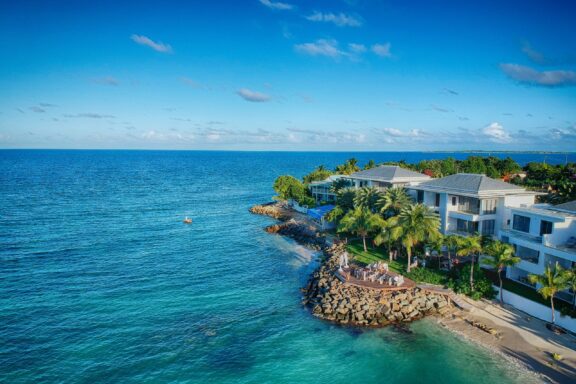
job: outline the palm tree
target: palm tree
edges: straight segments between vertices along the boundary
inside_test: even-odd
[[[376,165],[374,161],[375,160],[370,159],[366,165],[365,165],[363,169],[366,170],[368,170],[376,167]]]
[[[381,193],[374,187],[363,187],[358,189],[356,195],[354,199],[354,205],[358,207],[363,207],[368,208],[371,212],[375,212],[377,203],[381,197]]]
[[[456,251],[462,239],[460,236],[456,235],[449,235],[444,237],[444,245],[446,246],[450,265],[452,265],[452,251]]]
[[[399,214],[402,209],[410,205],[411,201],[404,188],[388,188],[384,193],[377,203],[380,208],[381,213],[388,217],[393,216]]]
[[[500,301],[503,305],[503,285],[501,273],[507,267],[511,267],[520,262],[521,258],[514,256],[514,248],[510,245],[499,241],[495,241],[488,245],[486,250],[489,257],[482,260],[487,264],[497,268],[500,290]]]
[[[336,179],[338,180],[333,181],[330,187],[330,191],[336,193],[337,193],[341,190],[348,187],[351,187],[352,183],[350,180],[342,178]]]
[[[354,208],[354,201],[356,197],[357,191],[355,188],[349,187],[340,189],[337,193],[337,198],[336,203],[346,212]]]
[[[341,220],[337,230],[340,232],[350,232],[362,237],[364,250],[366,253],[367,249],[366,242],[366,237],[372,232],[382,225],[383,219],[378,215],[371,212],[366,208],[358,207],[353,210],[349,211]]]
[[[342,174],[349,175],[360,170],[358,166],[357,165],[357,160],[354,158],[352,158],[347,160],[344,164],[338,165],[335,170],[338,174]]]
[[[440,260],[442,248],[444,244],[445,237],[441,234],[438,237],[428,243],[429,249],[436,252],[437,253],[436,260],[438,267],[439,270],[440,266]]]
[[[439,228],[440,224],[439,216],[428,207],[422,204],[410,205],[403,208],[398,215],[389,219],[392,229],[392,234],[395,239],[400,239],[402,244],[406,249],[408,258],[407,263],[407,272],[411,271],[411,263],[412,251],[415,246],[424,241],[432,241],[440,236]]]
[[[345,213],[342,207],[338,205],[337,205],[325,215],[325,219],[330,222],[335,223],[336,223],[343,217]]]
[[[533,284],[539,284],[540,286],[537,290],[544,299],[550,298],[552,314],[552,322],[554,325],[555,321],[554,297],[557,292],[561,291],[567,287],[566,271],[556,262],[553,269],[548,263],[545,268],[543,275],[528,274],[529,281]]]
[[[470,282],[470,287],[471,291],[474,291],[474,280],[473,276],[474,268],[474,259],[476,254],[482,253],[481,236],[475,235],[473,236],[469,236],[462,239],[459,245],[459,248],[457,252],[457,256],[471,256]]]
[[[573,295],[573,309],[576,309],[576,267],[574,267],[570,270],[565,271],[566,275],[566,279],[567,287],[568,288],[572,291]]]
[[[383,219],[380,223],[377,234],[374,239],[374,244],[378,246],[382,244],[382,243],[386,243],[389,256],[390,262],[392,262],[392,244],[395,240],[392,229],[394,224],[389,220],[385,220]]]

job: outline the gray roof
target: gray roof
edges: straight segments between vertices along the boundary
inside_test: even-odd
[[[525,189],[518,186],[507,183],[500,180],[493,179],[482,174],[474,174],[461,173],[427,181],[422,183],[415,188],[429,190],[435,190],[447,192],[474,195],[480,195],[492,192],[500,194],[515,193],[527,193]]]
[[[573,201],[553,206],[551,209],[565,211],[573,213],[576,213],[576,200]]]
[[[359,179],[373,180],[390,182],[397,181],[404,181],[428,179],[430,178],[429,176],[397,166],[390,166],[382,165],[374,168],[353,173],[348,177]]]

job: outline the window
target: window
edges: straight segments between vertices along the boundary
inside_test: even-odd
[[[482,235],[487,236],[495,235],[494,234],[495,224],[495,220],[484,220],[482,223]]]
[[[417,201],[418,203],[422,203],[424,199],[424,191],[418,190],[417,193]]]
[[[480,200],[475,198],[460,196],[459,198],[458,207],[458,211],[474,214],[479,214],[480,208]]]
[[[516,251],[515,250],[516,256],[517,256],[521,258],[522,260],[527,261],[531,263],[537,264],[539,259],[539,251],[529,248],[517,245],[515,245]]]
[[[513,220],[513,229],[519,231],[527,233],[529,233],[530,229],[530,218],[525,216],[518,215],[514,215]]]
[[[460,232],[472,234],[477,232],[478,230],[478,222],[474,222],[461,219],[457,219],[457,232]]]
[[[457,204],[457,198],[456,196],[452,196],[452,206],[456,206]]]
[[[553,227],[553,223],[545,220],[541,220],[540,227],[540,235],[551,234],[552,232]]]
[[[440,195],[441,194],[437,193],[435,195],[435,207],[439,207],[440,205]]]
[[[484,200],[484,205],[483,214],[494,214],[496,213],[497,199],[490,199],[488,200]]]

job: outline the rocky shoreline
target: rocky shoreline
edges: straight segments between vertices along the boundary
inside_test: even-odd
[[[288,237],[293,239],[300,244],[306,247],[317,251],[325,248],[327,244],[326,238],[311,221],[302,214],[285,207],[279,203],[268,203],[270,204],[256,205],[250,208],[251,213],[268,216],[278,220],[281,222],[266,227],[265,231],[271,234],[276,234]]]
[[[343,325],[371,327],[381,327],[393,324],[407,323],[429,315],[444,315],[450,313],[453,309],[449,300],[444,295],[416,287],[411,289],[395,290],[381,290],[354,286],[343,283],[335,274],[338,267],[339,256],[344,250],[343,245],[334,245],[328,246],[325,236],[320,233],[316,227],[303,220],[296,220],[291,212],[277,203],[258,205],[251,208],[250,212],[269,216],[278,219],[281,223],[270,225],[264,229],[269,233],[278,234],[292,238],[301,244],[315,250],[323,250],[323,259],[320,266],[312,275],[303,291],[303,304],[310,308],[313,315],[324,320]]]
[[[445,315],[451,312],[453,308],[449,300],[444,295],[427,291],[418,287],[410,289],[390,291],[358,287],[345,284],[336,277],[335,272],[338,267],[339,254],[343,251],[341,246],[335,245],[323,250],[326,258],[319,269],[315,271],[304,289],[304,304],[310,307],[314,316],[343,325],[379,327],[400,323],[406,323],[434,314]]]
[[[576,376],[574,351],[565,339],[569,336],[547,335],[545,328],[545,322],[527,318],[523,314],[515,312],[511,317],[509,313],[513,309],[504,309],[486,302],[473,303],[467,300],[474,307],[465,314],[457,309],[446,296],[438,292],[432,292],[424,286],[404,290],[390,291],[358,287],[343,283],[335,274],[343,247],[336,245],[328,246],[320,233],[305,216],[276,203],[256,207],[268,207],[251,209],[253,213],[271,216],[282,222],[265,228],[269,232],[291,237],[300,243],[323,251],[321,263],[311,276],[306,287],[302,288],[304,305],[318,318],[343,326],[364,327],[382,327],[390,325],[397,327],[399,331],[410,332],[405,326],[413,321],[429,315],[436,316],[439,324],[466,340],[473,342],[503,356],[511,362],[536,374],[543,381],[555,383],[572,383]],[[566,357],[562,362],[551,362],[550,351],[556,351]],[[522,327],[516,326],[518,321],[522,322]]]

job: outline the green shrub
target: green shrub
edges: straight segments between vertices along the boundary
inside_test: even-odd
[[[438,285],[445,285],[448,279],[446,275],[439,271],[432,270],[427,268],[419,267],[421,268],[416,268],[411,270],[411,272],[406,274],[407,277],[417,282],[421,282]]]
[[[451,278],[446,285],[457,293],[465,294],[475,300],[479,300],[481,298],[493,299],[496,295],[497,292],[492,288],[492,283],[485,275],[483,270],[476,264],[474,268],[474,291],[471,291],[470,286],[470,269],[468,265],[465,265],[460,268],[453,269]]]

